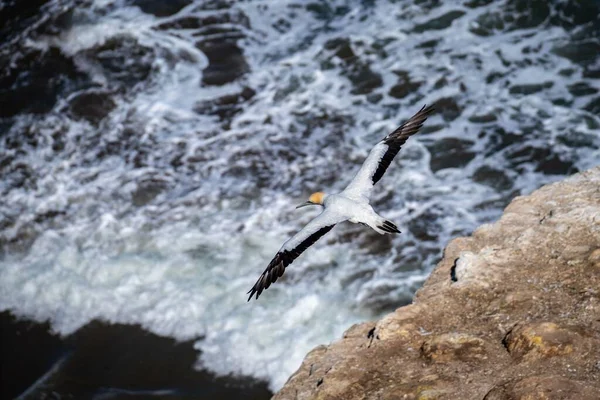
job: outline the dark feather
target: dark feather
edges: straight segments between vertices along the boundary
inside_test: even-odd
[[[372,177],[373,186],[379,181],[389,166],[394,158],[398,153],[402,146],[410,136],[418,132],[427,118],[433,111],[433,106],[425,106],[407,121],[386,137],[383,141],[388,147],[388,149],[381,159],[375,172]]]
[[[388,233],[401,233],[398,229],[396,225],[392,222],[387,220],[385,220],[382,225],[378,226],[378,228]]]
[[[320,229],[311,235],[294,248],[290,250],[285,250],[278,252],[249,292],[248,302],[256,292],[256,300],[264,290],[265,290],[280,277],[284,274],[285,268],[289,265],[303,252],[334,227],[336,225],[330,225]]]

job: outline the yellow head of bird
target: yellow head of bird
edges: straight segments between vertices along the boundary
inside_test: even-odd
[[[308,201],[296,207],[297,208],[299,208],[310,205],[323,205],[323,203],[325,195],[323,192],[314,192],[316,193],[311,194]]]
[[[309,197],[309,201],[314,204],[318,204],[322,205],[323,204],[324,194],[323,192],[315,192]]]

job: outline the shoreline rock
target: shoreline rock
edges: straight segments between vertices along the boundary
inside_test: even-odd
[[[300,367],[273,399],[473,399],[498,400],[521,399],[600,399],[600,166],[541,188],[530,195],[514,198],[498,222],[481,226],[471,236],[454,239],[446,247],[443,258],[415,296],[413,304],[400,308],[376,322],[368,322],[352,326],[342,338],[328,346],[319,346],[308,354]]]

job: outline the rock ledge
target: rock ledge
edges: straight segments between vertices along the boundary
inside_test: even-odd
[[[560,182],[545,186],[530,195],[513,199],[498,222],[481,226],[471,237],[455,239],[446,247],[443,258],[424,285],[416,294],[413,304],[400,308],[378,321],[351,326],[342,339],[327,346],[319,346],[309,353],[299,369],[274,398],[279,399],[478,399],[492,400],[527,399],[600,399],[600,166]]]

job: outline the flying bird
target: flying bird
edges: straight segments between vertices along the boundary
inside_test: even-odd
[[[393,233],[400,233],[396,225],[392,222],[377,214],[369,203],[373,187],[381,178],[402,146],[410,136],[418,132],[427,118],[433,111],[432,107],[424,106],[420,111],[374,146],[356,175],[350,183],[342,192],[335,194],[326,194],[322,192],[313,193],[305,203],[301,204],[295,208],[313,205],[319,206],[324,210],[290,239],[286,241],[250,290],[248,301],[256,294],[256,298],[282,275],[287,267],[302,253],[333,228],[336,224],[345,221],[367,225],[380,234]]]

